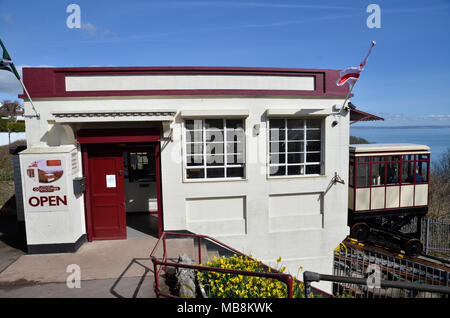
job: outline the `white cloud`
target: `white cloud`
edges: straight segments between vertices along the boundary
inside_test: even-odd
[[[89,22],[85,23],[81,23],[81,27],[80,29],[85,32],[91,37],[105,36],[106,35],[111,34],[111,31],[107,30],[109,29],[106,29],[96,26]]]

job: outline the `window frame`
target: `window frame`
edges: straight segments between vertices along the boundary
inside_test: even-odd
[[[324,126],[325,122],[325,118],[311,117],[312,118],[304,117],[291,117],[287,116],[285,117],[271,117],[267,118],[266,125],[267,130],[266,137],[267,140],[266,145],[267,149],[266,166],[266,175],[268,179],[301,178],[324,177],[325,165],[324,159],[325,157],[325,131]],[[303,158],[303,163],[288,163],[288,156],[290,153],[288,150],[288,120],[303,120],[303,126],[302,130],[304,134],[302,142],[304,143],[303,152],[292,152],[295,153],[300,153]],[[284,120],[284,126],[285,138],[284,136],[285,150],[284,152],[285,160],[284,164],[271,164],[270,161],[271,155],[270,146],[272,141],[270,137],[271,127],[270,120]],[[307,142],[308,144],[307,136],[308,128],[306,124],[307,120],[315,120],[320,121],[320,128],[315,128],[311,129],[320,131],[320,146],[318,151],[307,151]],[[288,175],[288,166],[300,166],[304,168],[304,174],[298,174]],[[270,169],[274,166],[278,166],[285,167],[285,175],[270,175]],[[319,153],[320,157],[319,161],[317,162],[308,163],[306,160],[308,153]],[[320,172],[315,174],[306,174],[306,165],[314,166],[319,165]],[[280,140],[272,142],[282,142]],[[309,141],[313,143],[318,141]]]
[[[238,117],[225,117],[221,116],[213,117],[208,116],[206,117],[184,118],[182,122],[182,151],[183,163],[182,168],[183,182],[193,183],[198,182],[214,182],[243,181],[247,180],[247,141],[246,118]],[[206,120],[223,120],[223,151],[224,161],[223,165],[213,166],[208,166],[206,158],[207,158],[206,147],[207,147],[205,123]],[[240,164],[228,164],[227,139],[227,135],[226,124],[227,120],[238,120],[242,122],[243,126],[243,157],[244,163]],[[194,143],[196,142],[188,142],[186,135],[188,130],[186,127],[186,121],[190,120],[194,121],[197,120],[202,120],[202,141],[197,143],[201,143],[202,147],[202,154],[203,164],[198,166],[188,166],[188,153],[187,149],[188,143]],[[207,168],[224,168],[224,177],[207,178]],[[243,177],[227,177],[227,168],[243,168]],[[188,178],[187,174],[189,169],[196,169],[196,168],[204,170],[204,176],[201,178]]]
[[[429,184],[430,162],[430,154],[414,154],[408,153],[406,154],[372,154],[364,156],[355,156],[354,165],[355,177],[354,175],[356,181],[354,185],[354,189],[371,188],[381,187],[402,186],[416,185],[425,184]],[[383,163],[385,171],[385,184],[377,185],[372,185],[372,174],[373,164]],[[359,186],[357,181],[358,173],[357,173],[359,165],[364,165],[368,166],[369,175],[368,177],[369,182],[367,186]],[[388,165],[391,163],[398,164],[398,183],[387,183],[387,179]],[[413,182],[407,182],[403,181],[403,168],[404,164],[408,164],[412,162],[413,176]],[[419,163],[426,163],[426,181],[421,182],[417,182],[416,177],[416,170]],[[370,159],[366,162],[359,162],[358,158],[367,158]],[[373,158],[375,157],[383,157],[383,160],[379,161],[374,161]],[[397,160],[388,160],[389,157],[395,157],[397,156],[401,157]],[[429,156],[425,159],[421,159],[418,157],[422,155]],[[412,158],[404,159],[403,156],[412,156]]]

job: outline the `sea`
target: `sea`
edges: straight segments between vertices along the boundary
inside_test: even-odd
[[[432,163],[438,161],[449,148],[450,150],[450,125],[444,126],[399,126],[385,127],[351,126],[350,133],[352,136],[361,137],[372,143],[409,143],[425,145],[430,147]]]

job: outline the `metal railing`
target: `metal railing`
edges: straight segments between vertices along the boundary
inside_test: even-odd
[[[303,279],[305,286],[305,297],[310,299],[311,286],[311,282],[327,281],[329,282],[349,284],[354,284],[362,286],[366,286],[370,289],[392,288],[401,289],[420,291],[443,294],[448,296],[450,293],[450,287],[424,284],[407,282],[392,281],[386,280],[381,280],[378,282],[378,286],[369,286],[367,278],[346,277],[342,276],[328,275],[316,273],[315,272],[305,271],[303,274]]]
[[[450,254],[450,223],[443,221],[427,218],[423,218],[421,221],[421,241],[424,247],[424,253],[427,254],[435,252],[440,253],[445,253]],[[403,227],[401,231],[410,232],[414,232],[417,227],[416,221],[410,224]]]
[[[411,283],[425,286],[430,285],[445,287],[449,287],[450,281],[450,268],[448,265],[423,256],[415,258],[393,252],[389,252],[380,248],[346,240],[336,250],[334,255],[333,272],[334,276],[341,277],[364,279],[368,276],[370,270],[376,267],[380,274],[380,279],[394,283]],[[419,294],[418,289],[414,288],[409,289],[397,284],[398,287],[383,287],[375,289],[371,289],[367,286],[363,284],[351,283],[349,281],[333,284],[333,294],[349,293],[356,297],[362,297],[366,298],[371,297],[397,298],[416,297],[444,297],[437,292],[426,292],[423,288]]]
[[[287,285],[287,294],[289,298],[293,298],[293,291],[294,279],[291,275],[283,273],[269,266],[261,264],[268,272],[257,272],[220,268],[201,265],[205,255],[202,255],[202,243],[211,243],[225,250],[229,253],[244,257],[250,260],[254,260],[253,258],[238,251],[211,237],[204,235],[200,235],[189,233],[164,232],[156,244],[150,255],[154,268],[154,289],[157,297],[177,298],[179,297],[166,292],[161,289],[161,283],[162,273],[168,274],[168,267],[189,269],[204,272],[215,272],[225,274],[229,274],[275,279]],[[168,250],[168,244],[171,239],[167,237],[178,238],[186,238],[196,240],[197,246],[197,253],[196,257],[199,265],[191,265],[174,262],[178,255],[169,255]],[[313,293],[316,295],[321,295],[329,298],[331,295],[313,287]]]

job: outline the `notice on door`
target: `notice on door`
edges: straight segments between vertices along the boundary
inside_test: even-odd
[[[116,186],[116,176],[114,175],[106,175],[106,184],[107,188],[115,188]]]

